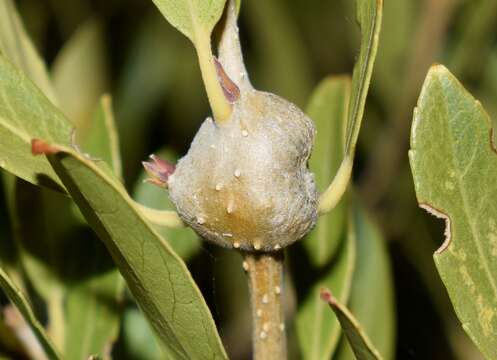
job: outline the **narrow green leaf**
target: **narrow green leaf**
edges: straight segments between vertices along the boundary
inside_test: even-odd
[[[172,228],[157,226],[153,227],[162,237],[168,241],[172,248],[182,259],[186,261],[197,253],[200,249],[201,243],[199,238],[191,228]],[[144,181],[148,176],[143,169],[134,188],[133,198],[139,203],[148,207],[159,210],[176,210],[169,198],[165,190]],[[170,151],[166,150],[161,150],[155,154],[173,163],[177,161],[178,157]]]
[[[0,3],[0,50],[15,66],[26,74],[43,92],[52,102],[56,103],[55,94],[45,65],[28,36],[12,0],[2,0]]]
[[[122,339],[126,356],[133,359],[140,360],[156,360],[164,357],[155,338],[153,331],[143,315],[137,308],[131,308],[125,312],[123,319],[122,330]]]
[[[335,258],[328,264],[326,269],[323,269],[324,276],[313,284],[306,297],[299,307],[296,320],[297,332],[298,337],[303,359],[310,360],[326,360],[330,358],[338,343],[340,335],[340,329],[336,319],[326,306],[326,304],[320,299],[319,295],[321,287],[330,287],[337,295],[341,301],[346,302],[349,297],[353,272],[355,264],[356,239],[352,223],[350,223],[348,229],[343,236],[341,249],[336,253]]]
[[[123,165],[126,178],[139,172],[140,162],[147,150],[147,136],[151,127],[150,122],[154,117],[150,114],[161,109],[167,98],[168,93],[175,94],[173,104],[178,105],[176,99],[185,99],[189,96],[182,96],[180,86],[186,85],[191,91],[190,81],[184,84],[176,80],[181,75],[181,79],[191,73],[190,69],[185,68],[185,64],[192,63],[191,48],[164,20],[161,14],[155,12],[143,19],[143,23],[135,31],[135,36],[129,46],[129,51],[126,55],[122,73],[116,86],[116,93],[114,97],[115,111],[122,149],[122,157],[126,159]],[[173,111],[167,123],[168,128],[179,128],[179,123],[170,122],[170,119],[186,119]],[[197,81],[195,88],[201,90],[201,83]],[[179,104],[180,109],[186,108]],[[197,102],[192,108],[197,108]]]
[[[330,291],[326,289],[321,289],[321,298],[328,303],[335,314],[355,355],[357,360],[380,360],[382,358],[371,342],[359,323],[346,307],[339,303],[336,298],[332,295]]]
[[[119,144],[119,140],[112,107],[112,98],[108,95],[103,95],[100,99],[99,105],[88,128],[86,130],[81,140],[81,145],[84,152],[90,154],[91,157],[102,160],[109,165],[118,177],[122,177],[122,167]]]
[[[0,286],[7,296],[13,302],[33,331],[44,350],[48,358],[52,360],[55,359],[60,359],[58,353],[47,336],[43,327],[36,318],[29,302],[13,282],[9,278],[0,266]]]
[[[83,279],[78,279],[71,285],[67,291],[64,310],[66,323],[64,340],[65,344],[64,356],[68,359],[85,359],[92,355],[99,355],[106,359],[110,359],[110,353],[118,335],[121,314],[120,307],[120,300],[122,296],[124,283],[119,273],[114,267],[107,252],[100,242],[96,243],[96,239],[88,239],[85,249],[79,249],[80,258],[87,259],[85,271],[88,275],[83,274]],[[80,261],[78,265],[80,273],[83,265]]]
[[[390,262],[384,241],[378,229],[371,221],[356,199],[353,203],[353,212],[357,243],[357,253],[356,266],[352,281],[352,289],[348,306],[350,310],[361,324],[375,346],[385,359],[394,359],[395,331],[395,317],[393,285]],[[354,360],[355,357],[347,341],[343,339],[334,358],[336,360]]]
[[[50,102],[34,84],[23,74],[12,65],[4,56],[0,54],[0,167],[34,184],[47,186],[60,189],[61,185],[60,181],[53,171],[45,158],[41,157],[32,157],[31,152],[31,138],[40,138],[66,145],[70,143],[71,127],[60,111],[56,110]]]
[[[345,192],[351,177],[356,146],[363,117],[366,100],[379,41],[379,35],[381,27],[383,0],[356,0],[356,15],[361,33],[361,44],[358,59],[354,67],[352,79],[352,85],[348,112],[345,145],[345,156],[339,169],[331,184],[321,196],[319,203],[319,213],[324,214],[332,210],[337,204],[339,200]]]
[[[248,27],[248,32],[251,37],[251,45],[254,54],[265,54],[257,57],[257,66],[251,74],[251,78],[262,88],[279,95],[300,106],[304,104],[312,89],[312,65],[303,35],[299,30],[296,19],[292,15],[292,10],[287,0],[273,0],[269,1],[247,1],[244,7],[243,17]]]
[[[358,59],[354,68],[352,80],[352,86],[348,117],[345,146],[345,152],[346,156],[353,157],[363,117],[365,104],[377,51],[379,40],[379,35],[381,27],[383,0],[356,0],[356,13],[357,19],[361,32],[361,45]]]
[[[445,242],[434,254],[435,263],[463,327],[487,359],[497,359],[497,260],[497,201],[497,150],[491,140],[492,132],[492,122],[479,102],[474,99],[448,70],[439,64],[429,70],[415,111],[411,135],[411,148],[409,155],[419,205],[436,216],[446,220]]]
[[[399,79],[403,79],[407,74],[406,66],[409,62],[406,58],[406,54],[412,52],[409,47],[413,46],[413,37],[418,20],[417,15],[417,11],[420,6],[418,0],[397,0],[393,1],[387,1],[384,5],[381,37],[374,69],[375,76],[371,86],[376,94],[390,111],[395,111],[391,108],[397,105],[400,96],[406,96],[403,91],[399,91]]]
[[[482,65],[484,65],[489,50],[491,49],[495,23],[497,20],[497,3],[493,0],[481,0],[466,3],[464,9],[464,15],[459,18],[454,38],[455,40],[447,58],[449,62],[449,66],[456,75],[465,77],[472,76],[482,69]]]
[[[133,206],[133,201],[120,183],[97,165],[70,149],[57,147],[58,153],[50,156],[51,163],[87,220],[106,245],[138,303],[146,315],[163,344],[177,359],[212,358],[226,359],[226,355],[219,338],[212,317],[202,296],[185,265],[169,246],[150,226]]]
[[[15,187],[16,203],[12,216],[14,221],[15,235],[24,271],[32,286],[45,302],[47,307],[48,327],[52,339],[58,347],[65,350],[63,354],[69,358],[85,358],[93,353],[100,353],[111,350],[111,345],[117,335],[119,320],[119,301],[122,290],[122,282],[119,274],[112,263],[108,253],[100,241],[86,224],[82,224],[75,212],[74,205],[69,197],[49,190],[36,187],[31,184],[18,179]]]
[[[82,139],[92,124],[94,111],[102,94],[106,91],[108,70],[106,66],[104,36],[101,24],[96,19],[90,19],[81,25],[69,39],[57,56],[52,67],[53,84],[60,103],[60,108],[71,121],[77,129],[77,136],[78,140]]]
[[[310,167],[314,173],[318,188],[324,190],[333,178],[337,171],[343,158],[344,152],[345,127],[347,115],[347,106],[350,94],[350,77],[331,77],[322,81],[314,91],[307,108],[307,113],[314,121],[317,132],[314,148],[310,161]],[[303,244],[307,251],[312,262],[317,266],[322,266],[329,262],[340,243],[346,220],[346,206],[345,201],[341,201],[335,209],[320,218],[315,229],[303,240]]]
[[[210,34],[213,28],[220,18],[222,14],[226,0],[213,0],[209,1],[201,0],[152,0],[159,9],[163,15],[170,23],[191,40],[195,43],[195,38],[201,33]]]

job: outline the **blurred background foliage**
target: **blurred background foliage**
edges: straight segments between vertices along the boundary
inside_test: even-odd
[[[393,267],[397,324],[396,359],[477,359],[481,358],[459,325],[433,263],[432,254],[443,240],[443,223],[428,216],[417,207],[407,156],[408,140],[413,108],[428,67],[435,62],[444,63],[482,103],[497,121],[497,3],[493,0],[386,0],[381,38],[356,161],[354,181],[356,190],[386,240]],[[163,194],[142,187],[141,163],[150,153],[168,150],[169,157],[185,153],[193,136],[209,110],[192,44],[165,21],[150,1],[126,0],[17,0],[16,4],[33,41],[47,62],[66,114],[77,123],[84,124],[98,106],[101,95],[105,92],[112,93],[123,161],[123,177],[128,189],[136,198],[153,205]],[[61,291],[67,291],[78,313],[86,300],[78,294],[81,286],[94,286],[115,305],[98,310],[112,322],[115,317],[110,308],[123,314],[114,353],[118,359],[156,359],[159,355],[147,324],[126,292],[122,300],[111,296],[122,284],[115,285],[115,273],[102,270],[109,267],[103,248],[95,252],[90,249],[102,246],[82,220],[76,209],[65,198],[33,189],[32,185],[3,176],[3,187],[16,186],[18,199],[13,199],[10,192],[0,194],[1,245],[5,263],[12,264],[10,275],[19,279],[43,318],[44,306],[56,306]],[[312,90],[320,80],[331,74],[350,73],[358,50],[358,33],[351,0],[245,0],[242,5],[240,31],[249,72],[256,88],[277,93],[304,108]],[[250,320],[246,284],[238,255],[203,243],[200,248],[194,234],[186,234],[186,238],[175,249],[185,258],[211,309],[232,359],[247,359],[250,352]],[[8,330],[6,298],[0,300],[5,305],[3,320],[0,324],[0,354],[8,358],[24,358],[23,350]],[[50,236],[46,243],[55,244],[65,264],[40,264],[37,257],[50,249],[36,247],[36,233]],[[93,266],[95,274],[106,274],[87,282],[79,280],[77,269],[82,266]],[[24,272],[17,272],[15,263],[18,250],[27,253],[23,260]],[[30,226],[31,235],[21,231],[23,220],[32,224],[35,216],[37,229]],[[295,358],[299,358],[293,335],[290,331],[290,346]],[[296,297],[289,297],[288,312],[295,312]],[[4,240],[16,238],[21,247]],[[48,327],[53,335],[65,331]],[[14,212],[8,207],[18,203]],[[84,127],[77,135],[84,137]]]

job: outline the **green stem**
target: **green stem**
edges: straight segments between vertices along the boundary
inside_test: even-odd
[[[225,97],[220,83],[217,74],[212,53],[210,35],[204,31],[197,31],[195,38],[195,45],[201,71],[202,77],[214,118],[216,122],[221,123],[225,122],[229,119],[231,112],[231,106]]]

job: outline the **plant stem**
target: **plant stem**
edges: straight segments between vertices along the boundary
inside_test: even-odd
[[[287,356],[285,327],[284,320],[284,313],[282,304],[283,256],[283,251],[275,253],[264,253],[260,254],[248,253],[244,253],[244,267],[248,275],[253,324],[253,360],[284,360]]]
[[[209,101],[215,122],[222,123],[228,120],[231,113],[231,106],[225,97],[220,83],[218,79],[211,48],[210,35],[203,31],[196,32],[195,41],[194,41],[201,71],[202,77]]]

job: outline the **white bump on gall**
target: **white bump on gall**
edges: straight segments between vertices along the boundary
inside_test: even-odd
[[[229,214],[233,213],[234,209],[234,204],[232,200],[230,200],[226,208],[226,212]]]
[[[244,130],[242,132],[242,136],[244,137],[248,137],[248,131]]]
[[[267,333],[264,331],[263,330],[260,334],[260,338],[263,340],[267,337]]]
[[[245,261],[243,261],[242,266],[245,271],[248,271],[249,270],[249,266],[247,262]]]
[[[276,286],[275,289],[275,294],[279,295],[280,293],[281,295],[281,288],[278,286]]]
[[[262,298],[262,302],[263,304],[267,304],[269,302],[269,298],[267,294],[264,294]]]
[[[238,178],[239,177],[241,176],[241,171],[238,169],[237,168],[234,172],[234,176]]]

